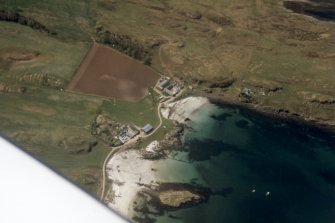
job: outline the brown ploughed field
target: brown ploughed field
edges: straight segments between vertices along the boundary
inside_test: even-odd
[[[94,44],[87,55],[74,77],[66,89],[69,91],[73,91],[110,98],[114,98],[129,101],[137,101],[144,97],[149,87],[154,87],[160,76],[153,70],[141,63],[110,48],[98,44]]]

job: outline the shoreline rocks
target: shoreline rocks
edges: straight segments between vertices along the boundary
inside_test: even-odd
[[[215,104],[222,105],[236,106],[237,107],[249,110],[250,112],[254,112],[277,120],[281,120],[287,122],[306,128],[311,128],[316,129],[322,132],[329,133],[335,133],[335,124],[329,123],[326,122],[328,121],[316,120],[310,117],[307,117],[302,114],[293,113],[287,110],[283,109],[278,109],[266,106],[260,106],[256,104],[240,101],[220,96],[216,96],[207,94],[203,97],[207,97],[210,102]]]

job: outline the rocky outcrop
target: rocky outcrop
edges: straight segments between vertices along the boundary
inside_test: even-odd
[[[335,104],[335,97],[330,95],[318,93],[305,91],[300,91],[302,92],[298,92],[298,95],[302,97],[306,102],[319,104],[328,105]]]
[[[256,99],[254,98],[257,96],[264,96],[271,95],[280,91],[283,90],[283,86],[280,84],[274,81],[264,80],[260,80],[252,79],[254,80],[249,80],[243,81],[243,85],[240,91],[239,98],[241,102],[248,103],[257,103]]]
[[[175,128],[169,133],[165,136],[165,137],[160,143],[160,147],[164,150],[168,150],[177,149],[181,147],[182,146],[181,137],[182,136],[184,132],[185,126],[184,124],[177,124]]]
[[[157,189],[157,193],[155,192],[152,193],[153,200],[157,200],[157,205],[161,206],[163,209],[172,210],[179,208],[185,208],[193,206],[208,200],[212,193],[210,189],[202,186],[189,184],[185,183],[161,183]]]
[[[13,53],[8,55],[6,59],[10,61],[16,62],[23,61],[28,61],[32,60],[40,55],[39,54],[38,52],[28,52],[26,53]]]
[[[56,35],[56,33],[50,30],[44,25],[37,21],[31,18],[23,16],[17,12],[8,11],[4,10],[0,10],[0,21],[3,21],[17,23],[22,25],[27,26],[35,30],[41,31],[51,35]]]
[[[213,82],[214,83],[209,83],[209,88],[227,88],[231,86],[235,81],[236,80],[232,77],[224,77],[220,79]]]
[[[102,27],[98,27],[96,31],[97,37],[97,42],[108,45],[121,52],[133,58],[141,61],[147,65],[150,65],[151,63],[152,58],[153,54],[152,49],[160,44],[158,41],[153,44],[148,45],[140,42],[139,41],[134,39],[127,35],[123,34],[116,33],[106,30]]]
[[[144,215],[152,214],[158,216],[164,214],[165,211],[172,211],[184,208],[192,207],[207,201],[212,194],[215,194],[208,188],[196,185],[189,184],[185,183],[160,183],[158,187],[149,187],[145,189],[138,193],[138,198],[139,198],[134,206],[134,210]]]
[[[26,88],[24,87],[15,86],[2,83],[0,83],[0,92],[7,93],[24,93],[26,90]]]
[[[151,160],[157,160],[161,159],[166,158],[166,153],[163,151],[150,152],[146,151],[141,151],[141,157],[142,159]]]
[[[205,197],[199,194],[193,193],[187,190],[176,190],[178,191],[172,190],[168,190],[160,193],[159,194],[159,199],[162,205],[168,206],[169,207],[178,208],[186,206],[190,204],[195,204],[199,203],[205,199]]]
[[[184,124],[176,124],[176,126],[172,131],[168,133],[162,141],[161,140],[157,146],[156,146],[154,151],[150,151],[142,150],[141,153],[141,157],[144,159],[153,160],[157,160],[166,158],[169,153],[174,150],[178,150],[181,148],[182,144],[181,137],[184,132],[185,126]]]
[[[244,81],[244,86],[251,88],[256,92],[258,92],[262,94],[268,94],[272,92],[276,92],[282,90],[283,88],[284,87],[280,84],[274,81],[264,80],[246,80],[248,81]]]
[[[58,142],[58,146],[64,149],[67,153],[74,154],[86,154],[92,152],[92,151],[98,144],[98,142],[96,140],[92,139],[84,139],[77,137],[68,137]]]
[[[208,13],[207,17],[209,20],[221,26],[228,26],[233,25],[233,22],[231,18],[225,15],[209,14]]]
[[[121,130],[122,126],[121,124],[115,121],[110,119],[111,118],[106,115],[102,114],[98,114],[92,124],[91,129],[91,134],[96,137],[106,142],[111,146],[115,147],[120,145],[123,143],[118,139],[116,138]]]
[[[46,87],[51,87],[59,89],[65,86],[65,80],[63,80],[54,76],[54,75],[43,73],[33,73],[31,74],[25,74],[18,77],[17,76],[17,81],[20,82]]]
[[[222,89],[226,89],[232,86],[235,82],[236,81],[235,78],[229,76],[225,76],[223,75],[219,77],[211,78],[210,80],[198,79],[192,79],[191,83],[195,84],[196,85],[201,85],[206,87],[208,91],[211,91],[215,89],[219,90]]]
[[[191,19],[198,20],[202,18],[202,14],[198,11],[180,11],[180,14],[184,15],[186,17]]]
[[[273,22],[272,27],[276,32],[280,32],[285,33],[286,37],[290,39],[302,41],[318,41],[322,38],[320,33],[315,32],[299,28],[291,27],[292,26],[283,25],[280,23],[274,23]]]

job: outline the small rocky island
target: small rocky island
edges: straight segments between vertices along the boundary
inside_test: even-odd
[[[168,191],[164,191],[159,194],[159,199],[162,205],[164,205],[170,207],[179,208],[184,207],[190,205],[199,203],[205,200],[205,196],[199,194],[193,193],[187,190],[176,190],[178,191],[172,190],[166,190]]]

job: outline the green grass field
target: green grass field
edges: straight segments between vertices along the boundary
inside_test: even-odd
[[[102,111],[108,113],[112,119],[116,120],[120,122],[128,123],[132,123],[142,128],[145,124],[150,123],[154,126],[158,126],[159,120],[157,113],[157,104],[150,96],[146,96],[146,97],[142,99],[136,103],[130,103],[130,102],[114,100],[110,101],[105,101],[101,107]]]
[[[113,100],[109,100],[83,95],[71,93],[41,86],[32,82],[19,82],[18,78],[26,74],[44,74],[65,80],[64,84],[68,83],[79,66],[90,46],[89,43],[79,41],[75,43],[52,37],[24,26],[12,23],[0,22],[1,33],[0,38],[0,82],[12,85],[27,87],[27,92],[23,94],[11,93],[0,93],[0,134],[8,138],[21,147],[26,149],[34,155],[82,186],[93,194],[98,193],[102,164],[110,149],[101,142],[89,153],[81,154],[73,154],[71,151],[85,147],[87,143],[96,140],[91,135],[91,125],[97,114],[102,112],[106,113],[115,120],[126,123],[134,123],[140,126],[147,122],[157,126],[158,122],[156,103],[150,95],[137,103],[132,103]],[[11,61],[7,57],[38,52],[38,56],[32,60],[24,61]]]
[[[38,158],[76,182],[94,194],[98,193],[99,179],[103,162],[111,148],[98,139],[98,145],[93,148],[92,152],[79,154],[72,152],[87,147],[89,142],[97,140],[91,134],[91,125],[97,114],[103,113],[116,120],[122,123],[133,123],[141,127],[148,122],[154,125],[158,125],[157,107],[149,95],[138,103],[109,100],[77,94],[42,88],[29,88],[28,93],[22,94],[0,93],[0,106],[2,110],[0,114],[0,123],[1,135],[5,136],[21,147],[26,149]],[[152,136],[154,138],[163,136],[162,132],[158,132]],[[87,178],[95,182],[84,183]]]
[[[80,155],[71,153],[71,150],[87,146],[87,145],[80,142],[88,142],[94,140],[90,133],[90,124],[96,115],[96,112],[102,102],[98,99],[65,93],[59,91],[36,88],[37,89],[31,89],[26,93],[21,95],[17,94],[0,93],[0,106],[2,109],[0,116],[0,124],[1,134],[10,139],[19,146],[26,149],[38,158],[57,170],[63,173],[74,180],[78,180],[67,173],[75,169],[84,169],[97,171],[100,170],[104,158],[109,151],[106,147],[99,145],[90,153]],[[96,193],[97,188],[93,188],[91,192]],[[99,183],[97,174],[95,183]],[[86,187],[91,185],[82,185]]]
[[[18,77],[27,74],[46,74],[64,80],[66,85],[70,81],[74,73],[79,66],[91,44],[81,42],[75,43],[70,43],[54,38],[43,33],[38,32],[28,27],[12,23],[0,22],[1,35],[0,36],[0,57],[4,64],[0,69],[1,72],[0,79],[9,83],[15,83]],[[17,56],[27,53],[37,53],[38,55],[31,60],[23,61],[12,61],[7,58],[12,55]]]
[[[45,0],[41,1],[37,0],[0,0],[0,8],[6,9],[14,11],[18,11],[25,16],[33,18],[47,27],[51,30],[57,33],[57,38],[67,41],[75,42],[80,41],[90,41],[91,35],[94,31],[94,24],[92,16],[91,0],[70,0],[72,1],[62,0],[53,1],[51,0]]]

